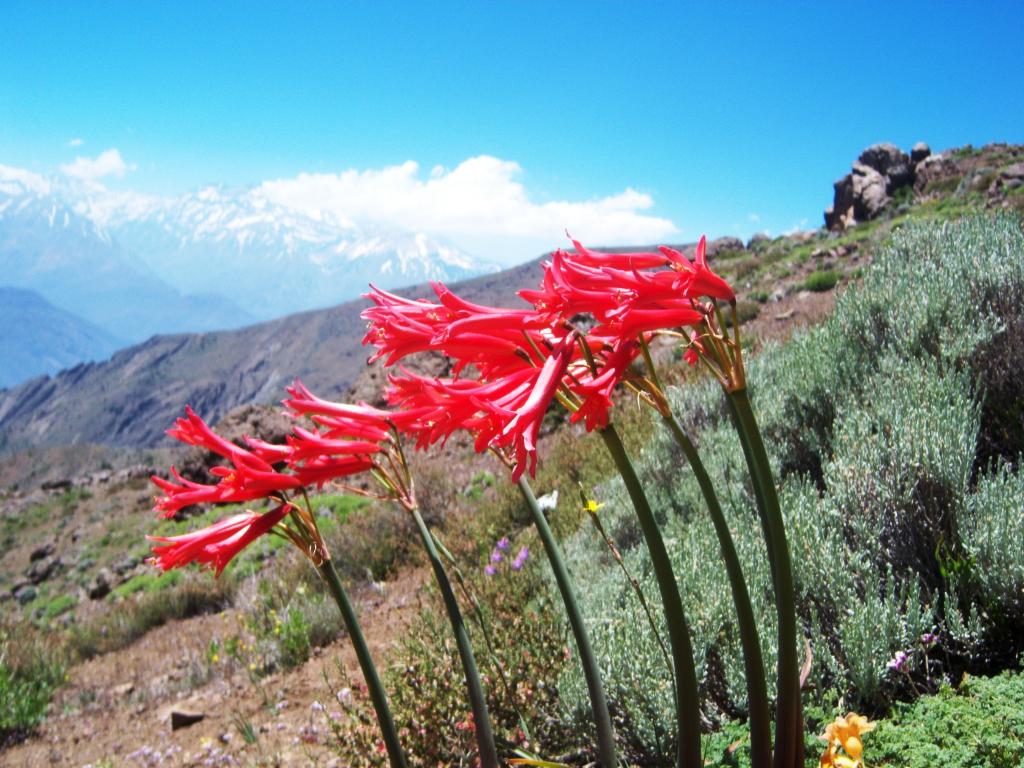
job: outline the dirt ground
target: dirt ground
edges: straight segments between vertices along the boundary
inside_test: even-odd
[[[69,679],[54,701],[52,712],[35,738],[0,753],[1,766],[255,766],[344,766],[333,750],[328,718],[339,716],[346,699],[345,673],[354,682],[362,679],[350,644],[344,636],[328,646],[315,649],[309,663],[286,673],[272,675],[253,684],[244,670],[225,665],[210,665],[208,658],[210,641],[230,635],[236,627],[235,610],[171,623],[153,631],[125,649],[90,660],[70,670]],[[418,609],[418,595],[427,575],[424,568],[405,569],[379,591],[366,588],[358,597],[361,623],[379,669],[383,667],[390,652]],[[170,712],[174,710],[205,715],[201,721],[176,731],[171,729]],[[238,723],[250,723],[257,738],[250,744],[243,736]],[[340,701],[332,695],[324,674],[341,694]]]

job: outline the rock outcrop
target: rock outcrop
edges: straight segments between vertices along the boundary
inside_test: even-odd
[[[862,221],[876,219],[888,205],[899,190],[913,187],[916,167],[913,157],[919,157],[921,162],[930,155],[930,149],[920,141],[910,156],[891,143],[879,143],[866,148],[853,164],[850,173],[834,183],[834,202],[824,213],[826,228],[840,230]]]

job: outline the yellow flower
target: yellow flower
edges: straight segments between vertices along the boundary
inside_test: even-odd
[[[874,729],[875,725],[865,717],[850,711],[845,717],[839,716],[833,722],[826,726],[825,731],[819,738],[826,741],[828,745],[819,762],[820,768],[863,768],[862,758],[863,746],[860,736]]]
[[[598,503],[594,500],[588,500],[583,510],[591,514],[594,514],[606,504],[602,503]]]

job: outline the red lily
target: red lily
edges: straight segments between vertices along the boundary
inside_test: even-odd
[[[694,298],[701,296],[706,296],[719,300],[733,302],[736,298],[732,287],[722,278],[709,269],[706,256],[706,236],[702,236],[696,248],[695,258],[692,264],[682,253],[662,245],[659,250],[667,256],[675,270],[689,274],[692,278],[687,294]]]
[[[576,348],[575,337],[570,336],[548,357],[538,376],[528,399],[517,411],[514,417],[504,428],[498,445],[512,445],[516,465],[513,471],[513,482],[518,480],[528,463],[531,476],[535,474],[536,464],[536,442],[542,420],[562,381]]]
[[[181,535],[169,537],[147,536],[150,541],[159,542],[152,550],[154,563],[165,571],[195,562],[213,568],[218,577],[230,561],[253,540],[267,533],[285,517],[290,505],[282,504],[265,513],[246,512],[220,521],[206,528]]]

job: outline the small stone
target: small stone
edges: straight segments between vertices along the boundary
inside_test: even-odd
[[[101,568],[89,583],[86,588],[86,592],[89,598],[93,600],[97,600],[102,598],[109,594],[111,590],[112,574],[105,568]]]
[[[37,596],[37,590],[31,585],[25,585],[18,588],[14,593],[14,597],[20,605],[24,606],[33,601]]]
[[[50,578],[55,572],[61,564],[61,560],[57,557],[52,556],[34,561],[25,572],[26,578],[33,584],[38,584]]]
[[[918,142],[913,146],[910,157],[912,164],[916,166],[920,162],[931,155],[931,151],[929,145],[924,142]]]
[[[30,555],[30,562],[34,562],[50,556],[54,551],[54,543],[51,541],[43,544],[35,548]]]
[[[205,713],[176,709],[171,711],[170,716],[171,729],[174,731],[187,727],[202,721],[205,717]]]

